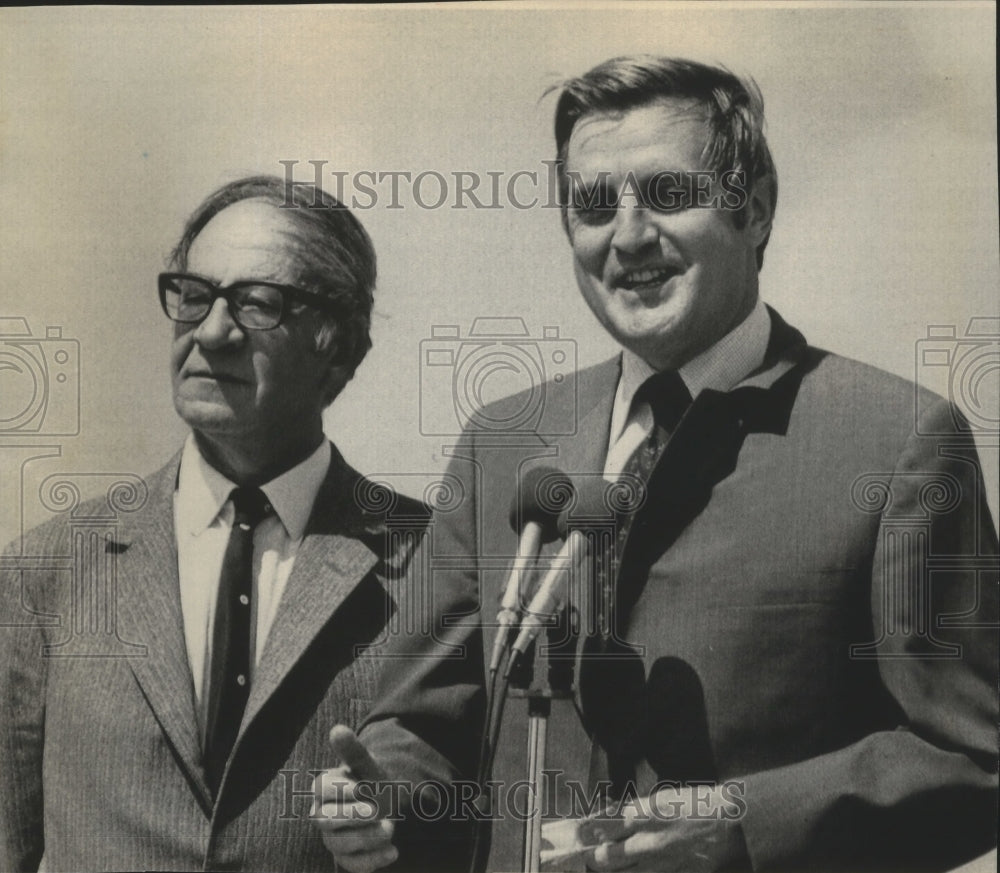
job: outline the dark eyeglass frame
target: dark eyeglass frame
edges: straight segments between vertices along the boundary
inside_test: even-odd
[[[300,302],[331,315],[337,315],[340,310],[336,303],[327,296],[289,285],[256,279],[240,280],[227,286],[221,286],[201,276],[185,273],[165,272],[158,275],[158,287],[161,307],[170,320],[182,324],[199,324],[207,317],[218,298],[225,299],[230,316],[237,325],[246,330],[270,330],[279,326],[290,312],[289,301]],[[243,319],[243,313],[237,295],[245,289],[262,287],[277,290],[280,294],[280,310],[275,323],[264,325],[248,324]],[[204,312],[195,318],[181,318],[171,313],[167,303],[167,296],[176,280],[190,281],[202,285],[210,297]]]

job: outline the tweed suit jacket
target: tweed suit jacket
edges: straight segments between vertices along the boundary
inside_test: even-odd
[[[906,870],[947,869],[995,846],[997,798],[997,542],[971,434],[952,404],[902,379],[809,346],[772,311],[772,337],[764,364],[730,392],[703,391],[674,432],[620,557],[615,651],[594,651],[586,586],[570,604],[582,626],[574,642],[576,706],[556,700],[549,723],[545,815],[580,815],[568,782],[576,780],[588,799],[601,782],[626,780],[641,795],[658,783],[730,783],[746,844],[748,869]],[[419,724],[459,712],[492,643],[494,618],[516,540],[505,515],[519,475],[531,465],[555,465],[576,478],[603,472],[620,361],[615,359],[543,388],[545,429],[504,433],[470,430],[454,448],[450,475],[461,483],[462,505],[436,514],[424,544],[439,621],[435,640],[408,640],[414,658],[382,676],[384,691],[362,735],[398,758],[397,769],[422,758]],[[523,803],[510,790],[527,774],[525,701],[508,701],[494,776],[491,870],[518,870]],[[482,416],[493,423],[525,406],[517,399]]]
[[[310,819],[312,771],[336,766],[326,738],[338,721],[357,727],[372,701],[378,657],[412,547],[427,521],[422,503],[400,496],[387,501],[333,449],[329,473],[319,491],[285,591],[259,663],[240,731],[215,803],[206,784],[181,616],[173,510],[179,456],[147,480],[148,496],[139,510],[119,513],[116,525],[95,536],[81,533],[94,520],[108,517],[108,500],[93,500],[27,534],[4,558],[0,608],[0,870],[35,870],[43,856],[46,870],[331,870],[334,865]],[[100,624],[95,625],[80,598],[100,606]]]

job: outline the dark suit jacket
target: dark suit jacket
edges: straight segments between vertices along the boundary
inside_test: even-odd
[[[569,705],[554,705],[549,731],[548,767],[562,772],[545,804],[560,816],[571,812],[563,779],[629,781],[642,793],[660,781],[732,782],[742,801],[747,864],[755,869],[944,869],[995,845],[997,788],[997,544],[971,435],[954,406],[900,378],[813,348],[772,312],[772,337],[764,365],[728,394],[701,393],[671,438],[621,556],[617,658],[595,657],[593,636],[576,641],[578,698],[583,724]],[[479,605],[489,626],[516,542],[505,517],[517,476],[528,466],[553,463],[573,476],[601,475],[620,364],[616,359],[543,388],[546,422],[571,435],[467,432],[449,469],[465,499],[433,519],[424,548],[439,620],[436,641],[405,642],[424,657],[385,677],[385,693],[364,734],[404,771],[407,757],[420,758],[421,725],[458,716],[494,631],[477,627]],[[509,701],[495,776],[501,783],[490,868],[507,871],[519,866],[517,806],[502,793],[526,774],[524,701]],[[448,744],[432,738],[436,753],[449,755]],[[455,755],[469,752],[453,734]],[[504,420],[501,407],[482,419]],[[587,620],[585,595],[575,606]],[[464,649],[465,661],[444,656]]]
[[[356,727],[371,704],[380,652],[396,602],[391,589],[404,578],[412,547],[426,523],[426,507],[406,497],[388,499],[342,460],[334,449],[329,474],[322,485],[256,673],[243,724],[214,805],[203,773],[193,690],[182,627],[173,518],[173,500],[179,457],[147,480],[148,495],[115,493],[83,504],[26,535],[4,558],[0,609],[0,870],[34,869],[44,853],[47,870],[234,869],[330,870],[334,865],[310,819],[312,771],[336,765],[326,740],[331,727],[340,721]]]

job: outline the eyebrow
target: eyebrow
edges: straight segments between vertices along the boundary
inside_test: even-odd
[[[641,199],[642,193],[649,190],[650,185],[662,178],[677,186],[687,186],[697,179],[700,174],[710,174],[715,171],[700,169],[695,170],[659,169],[652,172],[643,172],[640,176],[629,169],[620,182],[612,179],[610,171],[603,170],[596,173],[593,179],[585,179],[579,171],[566,171],[567,184],[570,190],[577,190],[589,195],[601,190],[606,191],[617,198],[625,190]]]
[[[185,271],[178,274],[202,281],[218,289],[226,289],[237,285],[256,284],[272,285],[287,288],[292,288],[298,290],[307,290],[299,288],[296,283],[290,282],[279,281],[275,278],[254,277],[244,278],[238,278],[231,282],[224,284],[200,273],[189,271]]]

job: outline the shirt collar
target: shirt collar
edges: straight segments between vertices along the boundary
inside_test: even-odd
[[[679,368],[678,372],[693,398],[706,388],[727,392],[761,365],[765,356],[770,333],[770,320],[764,303],[760,297],[749,315],[731,331],[706,350]],[[618,396],[629,405],[641,384],[656,372],[645,360],[627,349],[623,351],[622,370]]]
[[[176,496],[178,515],[192,535],[198,535],[210,526],[221,513],[235,484],[210,465],[201,454],[192,434],[186,440],[181,459]],[[286,530],[290,539],[297,540],[303,536],[317,494],[328,472],[331,459],[331,449],[328,441],[323,440],[318,448],[308,457],[297,465],[261,487]]]

